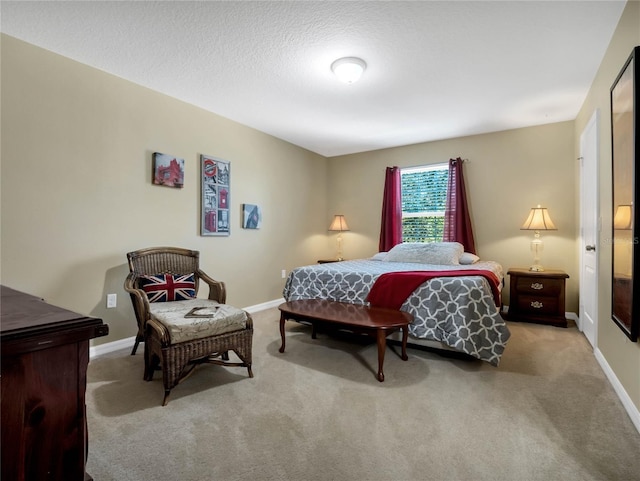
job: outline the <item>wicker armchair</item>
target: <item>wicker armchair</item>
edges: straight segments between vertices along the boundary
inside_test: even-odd
[[[155,370],[161,365],[165,392],[163,407],[167,402],[171,389],[187,377],[197,365],[205,362],[227,366],[240,366],[248,368],[249,377],[253,377],[252,368],[252,347],[253,321],[249,314],[229,306],[223,306],[241,313],[245,316],[241,327],[228,332],[210,334],[205,331],[198,333],[196,338],[172,342],[172,326],[153,314],[152,304],[181,308],[180,302],[189,303],[189,301],[150,303],[147,293],[142,289],[141,282],[144,276],[151,276],[160,274],[185,275],[193,274],[196,294],[201,280],[209,286],[209,298],[192,300],[200,306],[210,305],[215,307],[226,302],[226,291],[224,283],[211,278],[199,268],[199,252],[175,247],[151,247],[127,253],[130,272],[125,281],[124,288],[130,294],[138,326],[138,331],[132,353],[134,355],[140,342],[145,342],[145,366],[144,379],[151,382]],[[229,362],[228,350],[235,352],[241,362]]]

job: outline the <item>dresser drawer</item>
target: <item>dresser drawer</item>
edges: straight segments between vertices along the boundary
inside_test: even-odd
[[[517,300],[517,310],[520,312],[524,312],[535,315],[555,315],[559,313],[559,303],[557,297],[548,297],[534,296],[520,295]]]
[[[564,289],[564,279],[553,279],[545,278],[547,279],[526,277],[518,277],[516,283],[516,289],[519,293],[542,296],[556,296]]]

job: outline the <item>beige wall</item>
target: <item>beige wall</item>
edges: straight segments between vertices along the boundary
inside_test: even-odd
[[[570,276],[567,285],[567,311],[577,312],[578,305],[577,258],[575,243],[577,224],[575,213],[575,191],[573,180],[576,174],[577,164],[574,148],[574,126],[573,121],[413,145],[344,156],[329,159],[329,193],[328,208],[332,212],[345,214],[351,231],[344,234],[344,252],[346,258],[369,256],[378,251],[383,186],[386,166],[404,167],[445,162],[450,158],[459,156],[470,161],[464,165],[464,171],[477,251],[482,258],[497,260],[505,268],[531,265],[533,259],[530,250],[533,232],[519,230],[531,208],[538,204],[547,207],[558,230],[541,233],[545,245],[541,263],[550,268],[564,269]],[[508,277],[504,297],[505,304],[509,304]]]
[[[1,283],[42,297],[53,304],[103,318],[111,328],[110,336],[96,340],[96,344],[132,336],[136,333],[132,306],[122,287],[127,272],[125,252],[148,246],[171,245],[200,250],[203,270],[227,283],[228,301],[243,308],[282,297],[281,269],[289,270],[333,253],[326,230],[329,222],[326,205],[326,160],[322,157],[177,100],[3,35],[2,43]],[[199,235],[199,154],[216,156],[231,161],[231,237],[203,237]],[[179,190],[151,184],[151,160],[154,150],[185,158],[185,187]],[[241,229],[241,203],[257,203],[263,208],[263,227],[257,231]],[[118,293],[118,308],[105,310],[105,294]]]
[[[531,207],[539,203],[548,207],[559,231],[544,233],[543,265],[565,269],[569,273],[567,310],[578,313],[578,174],[579,136],[594,110],[600,108],[600,204],[604,243],[611,221],[609,88],[632,47],[640,44],[640,3],[629,2],[593,86],[576,121],[441,141],[327,159],[179,101],[2,35],[1,204],[0,282],[68,308],[103,318],[110,325],[111,334],[96,344],[133,336],[136,331],[129,301],[121,286],[127,271],[124,253],[147,245],[176,245],[201,250],[203,269],[228,284],[229,302],[244,307],[280,298],[283,282],[279,272],[335,253],[335,236],[326,236],[332,214],[344,213],[352,230],[344,235],[344,257],[365,257],[377,252],[384,171],[386,165],[411,166],[442,162],[457,155],[470,160],[465,169],[478,253],[507,267],[529,265],[531,233],[518,230]],[[599,348],[634,403],[640,410],[640,344],[629,342],[610,319],[610,251],[600,248]],[[226,159],[232,162],[231,237],[199,237],[199,155],[204,153]],[[185,189],[172,189],[151,185],[151,155],[156,150],[186,159]],[[259,231],[240,229],[240,204],[257,203],[263,207],[264,223]],[[118,308],[104,309],[106,293],[118,293]]]
[[[628,2],[618,26],[584,104],[575,121],[575,151],[579,153],[579,142],[581,134],[595,111],[599,111],[599,189],[600,201],[599,205],[602,225],[598,243],[599,260],[598,267],[598,282],[599,286],[597,347],[611,368],[636,407],[640,411],[640,342],[632,343],[611,320],[611,242],[612,210],[611,131],[609,94],[611,86],[634,47],[640,45],[640,1]],[[576,175],[575,184],[579,185],[579,175]]]

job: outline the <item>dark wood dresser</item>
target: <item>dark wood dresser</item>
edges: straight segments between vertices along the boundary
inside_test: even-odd
[[[511,321],[519,321],[553,325],[560,327],[567,327],[567,321],[565,315],[565,287],[566,279],[570,277],[563,270],[548,270],[537,272],[522,268],[511,268],[508,272],[510,279],[510,298],[507,319]]]
[[[87,365],[89,361],[89,339],[108,335],[108,326],[100,319],[85,316],[51,305],[36,297],[0,285],[1,395],[0,399],[1,421],[1,480],[22,481],[50,480],[79,481],[91,479],[85,472],[86,457],[88,449],[85,398]]]

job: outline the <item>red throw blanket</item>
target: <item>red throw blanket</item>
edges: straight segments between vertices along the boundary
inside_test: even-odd
[[[395,309],[399,309],[412,292],[422,284],[428,280],[439,277],[472,276],[480,276],[484,277],[489,281],[496,306],[500,307],[500,290],[499,286],[500,282],[496,275],[489,271],[481,270],[453,270],[449,271],[413,271],[384,273],[377,278],[368,295],[367,300],[372,307],[381,307]]]

